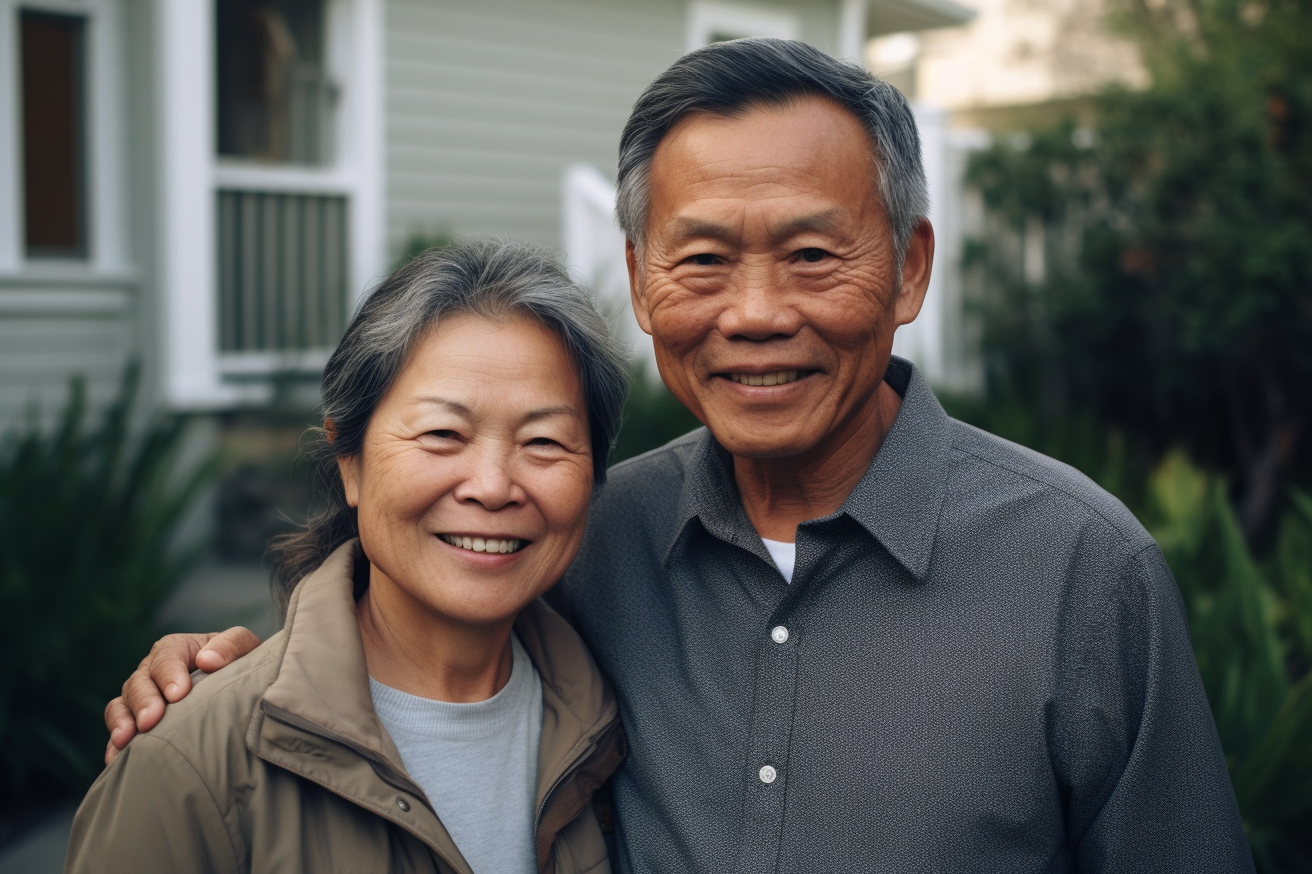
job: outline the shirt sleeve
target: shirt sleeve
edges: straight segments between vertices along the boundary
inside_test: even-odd
[[[1063,632],[1062,674],[1064,678],[1055,733],[1058,777],[1066,790],[1068,834],[1080,872],[1252,872],[1254,867],[1220,743],[1193,654],[1185,612],[1178,588],[1158,548],[1153,544],[1132,555],[1106,587],[1095,583],[1072,595]]]
[[[64,869],[67,874],[115,872],[196,872],[200,874],[235,874],[241,869],[219,804],[191,763],[168,742],[147,734],[136,737],[95,782],[75,815]]]

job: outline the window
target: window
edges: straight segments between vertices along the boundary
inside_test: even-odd
[[[27,257],[84,258],[88,255],[85,153],[85,18],[23,10],[20,29],[23,180],[24,199],[23,216]]]
[[[689,50],[713,43],[751,36],[764,36],[795,40],[799,34],[799,21],[795,14],[757,7],[700,0],[695,0],[690,6],[687,41]]]
[[[329,163],[331,116],[336,97],[325,63],[325,16],[323,0],[225,0],[216,4],[217,152],[222,156],[277,163],[320,165]]]

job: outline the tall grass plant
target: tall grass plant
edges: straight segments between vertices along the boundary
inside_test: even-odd
[[[183,461],[186,421],[177,417],[157,417],[143,424],[134,414],[140,370],[130,367],[117,399],[98,415],[89,408],[83,380],[73,380],[66,403],[53,428],[43,426],[35,409],[25,422],[0,439],[0,673],[0,797],[5,813],[85,789],[98,773],[105,744],[102,708],[159,634],[155,616],[200,555],[201,543],[179,543],[180,525],[214,475],[214,460],[188,464]]]

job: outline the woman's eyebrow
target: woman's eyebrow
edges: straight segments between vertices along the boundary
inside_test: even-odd
[[[531,411],[524,416],[523,420],[526,424],[540,420],[557,416],[565,416],[574,417],[579,415],[577,410],[570,406],[565,404],[539,408]]]
[[[578,410],[567,404],[558,404],[534,409],[529,411],[522,416],[522,421],[528,423],[556,416],[579,416]],[[419,402],[438,406],[463,417],[472,417],[473,413],[471,408],[457,401],[430,395],[425,395],[417,398]]]
[[[472,410],[467,406],[456,401],[451,400],[435,396],[425,395],[416,398],[420,402],[442,407],[453,413],[466,417],[472,416]]]

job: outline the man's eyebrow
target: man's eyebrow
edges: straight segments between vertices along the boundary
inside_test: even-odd
[[[822,233],[832,231],[838,226],[840,217],[838,210],[831,209],[811,214],[787,219],[771,227],[771,236],[777,239],[786,239],[804,232],[818,232]]]
[[[731,228],[727,225],[696,217],[678,216],[673,221],[673,233],[678,239],[685,240],[699,238],[707,238],[722,240],[729,238],[732,234]]]
[[[810,214],[788,218],[770,227],[770,234],[774,239],[783,240],[802,233],[811,232],[823,233],[832,231],[840,224],[840,210],[830,209]],[[680,216],[673,219],[673,231],[677,238],[683,240],[701,238],[725,240],[734,236],[736,232],[731,226],[698,217]]]

